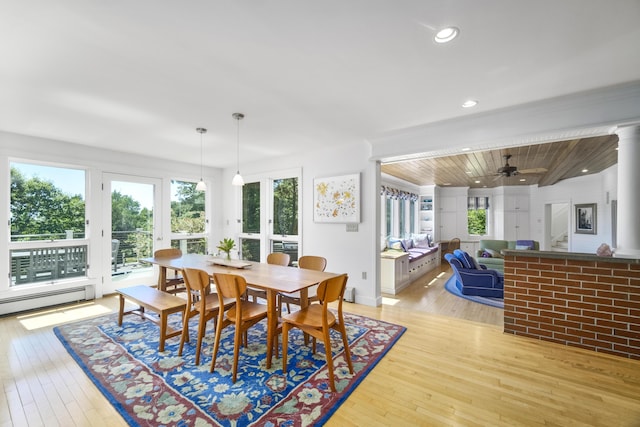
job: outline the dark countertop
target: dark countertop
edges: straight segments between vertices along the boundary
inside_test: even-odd
[[[595,254],[570,252],[544,251],[505,249],[501,252],[506,256],[512,256],[539,257],[555,259],[566,259],[588,261],[598,261],[615,263],[634,264],[640,264],[640,259],[615,257],[603,257]]]

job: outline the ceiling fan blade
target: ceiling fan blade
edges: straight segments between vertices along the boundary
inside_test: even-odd
[[[546,168],[529,168],[531,169],[526,169],[518,170],[518,173],[523,174],[540,174],[548,172]]]

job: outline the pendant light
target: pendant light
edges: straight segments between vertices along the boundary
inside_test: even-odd
[[[233,186],[244,186],[244,181],[239,171],[239,146],[240,120],[244,119],[244,114],[240,113],[233,113],[232,117],[237,120],[237,170],[236,174],[233,178],[232,183]]]
[[[201,192],[206,191],[206,185],[204,181],[203,180],[203,134],[207,132],[207,129],[203,128],[197,128],[196,130],[199,134],[200,132],[201,150],[201,174],[200,180],[197,184],[196,187],[196,191],[200,191]]]

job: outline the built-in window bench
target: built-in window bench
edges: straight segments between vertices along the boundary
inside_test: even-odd
[[[396,250],[386,250],[381,253],[381,292],[389,294],[397,294],[418,278],[440,265],[440,250],[438,244],[420,254],[413,252],[407,252]]]

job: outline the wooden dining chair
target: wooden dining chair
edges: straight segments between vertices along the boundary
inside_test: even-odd
[[[231,325],[235,325],[234,343],[233,382],[236,382],[240,346],[244,336],[246,340],[246,331],[252,326],[267,317],[267,306],[243,299],[247,288],[246,280],[241,276],[232,274],[214,274],[214,283],[215,283],[219,300],[219,306],[224,306],[226,298],[234,301],[228,310],[219,310],[215,339],[210,372],[214,372],[217,355],[221,339],[221,333],[224,328]]]
[[[330,334],[330,329],[338,330],[342,337],[345,356],[351,374],[353,374],[353,368],[346,330],[343,317],[342,306],[343,297],[348,277],[346,274],[322,281],[319,285],[317,292],[318,303],[314,303],[305,308],[282,317],[282,334],[283,358],[282,363],[284,376],[286,376],[287,366],[288,334],[290,329],[296,327],[313,337],[313,352],[316,352],[316,339],[322,340],[324,344],[331,390],[336,392],[334,376],[333,358]],[[337,317],[327,306],[337,300],[338,304]]]
[[[298,258],[298,267],[300,268],[318,271],[324,271],[327,264],[326,258],[320,256],[306,255]],[[296,292],[292,293],[279,293],[277,297],[278,299],[278,309],[281,313],[283,304],[286,304],[287,312],[290,313],[290,304],[294,304],[300,306],[300,292]],[[314,285],[308,289],[308,298],[310,302],[316,300],[316,294],[318,286]]]
[[[184,279],[179,270],[171,270],[171,277],[168,270],[167,275],[164,285],[164,291],[173,294],[181,293],[186,291],[186,287],[184,283]],[[182,251],[177,248],[169,248],[165,249],[159,249],[154,252],[154,258],[180,258],[182,255]]]
[[[267,255],[267,263],[274,265],[288,266],[290,262],[290,255],[285,253],[279,252],[274,252]],[[257,298],[261,298],[267,300],[266,291],[259,289],[248,287],[247,290],[247,296],[252,298],[252,302],[257,302]]]
[[[207,322],[213,318],[215,328],[220,307],[220,300],[217,294],[211,292],[210,277],[207,272],[199,269],[186,268],[183,271],[184,282],[186,287],[187,303],[183,320],[183,328],[178,355],[182,357],[183,347],[185,342],[189,342],[189,320],[193,317],[198,316],[198,326],[195,365],[200,365],[201,344],[205,334]],[[235,301],[231,299],[225,299],[224,304],[225,308],[231,307]]]

